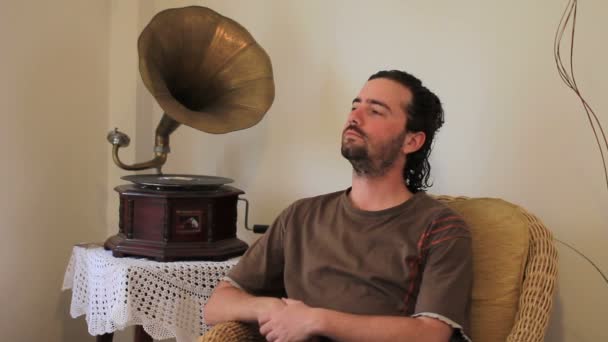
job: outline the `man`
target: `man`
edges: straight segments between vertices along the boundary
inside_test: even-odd
[[[347,190],[295,202],[280,215],[266,234],[253,244],[224,281],[220,282],[205,308],[205,321],[210,324],[233,320],[259,323],[261,332],[268,341],[304,341],[318,337],[338,341],[447,341],[470,340],[466,336],[472,277],[470,235],[463,220],[448,208],[425,194],[430,170],[428,159],[435,133],[443,123],[443,110],[439,99],[416,78],[408,73],[393,70],[379,72],[371,76],[352,103],[352,108],[342,134],[342,154],[353,166],[352,187]]]

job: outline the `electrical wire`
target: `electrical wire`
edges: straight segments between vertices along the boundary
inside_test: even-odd
[[[574,52],[576,23],[578,4],[578,0],[569,0],[568,4],[561,18],[554,40],[554,56],[559,75],[567,86],[575,93],[580,100],[582,104],[597,143],[602,162],[606,187],[608,191],[608,168],[605,153],[608,154],[608,141],[605,132],[599,119],[592,108],[583,96],[576,82],[574,71]],[[561,54],[561,47],[563,38],[570,22],[569,70],[565,67]]]
[[[577,249],[569,244],[565,242],[558,239],[553,239],[556,241],[571,249],[571,250],[575,252],[582,257],[593,266],[596,270],[602,277],[604,281],[608,284],[608,278],[594,262],[589,258]]]
[[[607,191],[608,189],[608,169],[604,152],[608,155],[608,140],[599,119],[589,104],[583,96],[577,84],[574,72],[574,55],[575,37],[578,0],[569,0],[568,4],[561,18],[554,40],[554,56],[559,75],[567,86],[574,92],[581,101],[598,146],[602,162]],[[567,29],[570,22],[569,71],[564,64],[561,54],[561,44]],[[593,261],[577,249],[565,242],[556,239],[554,240],[569,248],[578,254],[591,264],[603,278],[608,285],[608,278]]]

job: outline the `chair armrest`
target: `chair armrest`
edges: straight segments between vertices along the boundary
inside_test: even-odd
[[[266,342],[265,338],[260,334],[257,325],[251,324],[247,324],[240,322],[232,321],[217,324],[213,328],[206,332],[203,336],[199,338],[198,342]]]

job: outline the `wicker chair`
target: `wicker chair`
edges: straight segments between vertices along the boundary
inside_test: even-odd
[[[461,214],[470,226],[473,243],[474,273],[474,284],[472,297],[470,337],[476,342],[543,342],[552,304],[557,274],[557,252],[550,232],[537,217],[518,206],[499,199],[438,196],[436,198]],[[199,342],[223,341],[265,341],[259,334],[255,326],[234,322],[228,322],[217,325],[200,338]]]

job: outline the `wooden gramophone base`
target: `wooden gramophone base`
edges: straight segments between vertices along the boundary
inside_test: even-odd
[[[161,262],[183,260],[224,260],[234,256],[242,255],[248,247],[246,243],[236,238],[220,240],[215,242],[167,243],[143,240],[129,239],[123,234],[120,233],[107,239],[104,245],[105,249],[111,249],[114,257],[135,256],[144,256]]]
[[[104,247],[112,251],[115,257],[132,256],[148,257],[160,261],[197,260],[222,260],[243,254],[248,247],[246,243],[236,238],[237,197],[245,192],[225,185],[212,190],[154,190],[131,185],[123,185],[115,188],[120,197],[119,218],[119,233],[106,240]]]

